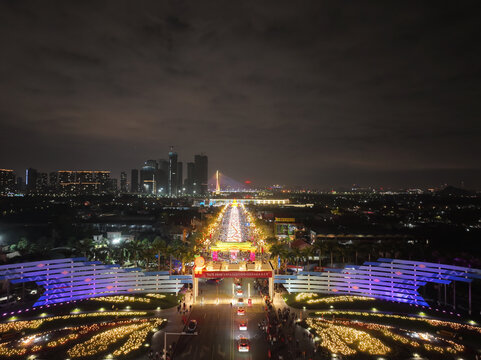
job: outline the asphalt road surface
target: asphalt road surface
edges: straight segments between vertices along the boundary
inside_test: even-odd
[[[198,320],[198,336],[179,336],[174,352],[174,359],[204,360],[209,359],[268,359],[268,346],[257,325],[265,316],[262,300],[258,295],[254,294],[253,279],[242,279],[242,286],[246,312],[244,316],[237,315],[237,305],[231,306],[232,299],[241,297],[232,295],[233,279],[226,278],[217,284],[207,282],[199,283],[199,300],[190,315],[190,319]],[[250,351],[246,353],[238,352],[238,339],[243,335],[250,341]],[[251,297],[253,301],[253,306],[247,306],[248,290],[248,283],[251,283]],[[243,320],[247,321],[247,331],[239,331],[239,323]]]

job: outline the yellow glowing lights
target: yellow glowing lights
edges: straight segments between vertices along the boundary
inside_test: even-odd
[[[371,297],[359,296],[337,296],[312,299],[319,296],[315,293],[298,293],[295,298],[296,301],[302,301],[307,300],[307,304],[314,304],[321,303],[330,304],[340,302],[347,302],[364,301],[375,300]]]
[[[91,298],[90,300],[106,302],[113,303],[135,302],[147,303],[151,303],[151,299],[142,297],[124,296],[108,296],[104,297],[99,297]]]
[[[316,333],[316,334],[321,340],[320,345],[326,348],[333,353],[345,355],[351,355],[355,354],[359,351],[372,355],[384,355],[392,350],[378,339],[372,336],[366,332],[348,327],[320,321],[309,317],[306,322]]]

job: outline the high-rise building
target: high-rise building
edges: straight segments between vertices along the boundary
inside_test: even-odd
[[[23,178],[21,177],[17,177],[16,182],[16,190],[19,192],[23,192],[24,190],[24,185]]]
[[[36,187],[36,191],[39,193],[46,193],[48,190],[48,174],[46,173],[40,172],[37,174]]]
[[[192,195],[193,193],[194,187],[193,189],[194,179],[194,174],[195,164],[192,162],[188,162],[187,165],[187,176],[184,183],[184,187],[186,188],[186,192],[187,194]]]
[[[36,190],[37,184],[37,180],[38,174],[37,170],[32,168],[28,168],[26,171],[26,188],[27,192],[35,192]]]
[[[56,172],[50,172],[49,177],[49,186],[52,191],[55,192],[58,190],[58,173]]]
[[[178,162],[177,165],[177,195],[182,195],[183,193],[183,162]]]
[[[116,178],[110,178],[108,182],[108,191],[112,193],[116,193],[118,189],[118,182]]]
[[[14,192],[15,190],[15,175],[12,169],[0,169],[0,194],[6,194],[10,192]]]
[[[169,163],[168,184],[168,195],[172,197],[177,195],[177,170],[178,172],[177,163],[177,153],[173,151],[173,147],[171,146],[169,154]]]
[[[168,189],[169,167],[169,161],[164,159],[159,159],[158,161],[157,182],[156,180],[157,186],[157,194],[160,195],[164,195],[164,196],[168,194]]]
[[[194,169],[194,190],[196,195],[208,195],[208,157],[203,154],[199,155],[195,155],[194,160],[195,164]]]
[[[147,160],[144,164],[140,171],[140,192],[147,194],[156,194],[156,176],[158,164],[155,160]]]
[[[124,193],[128,192],[127,185],[127,173],[125,172],[121,172],[120,177],[120,190],[123,194]]]
[[[96,195],[108,192],[111,184],[110,179],[110,171],[94,171],[86,170],[78,171],[62,170],[58,172],[58,184],[60,192],[68,194],[70,193],[79,194],[92,194]]]
[[[131,187],[130,191],[133,193],[138,193],[139,191],[139,173],[138,169],[132,169],[131,172]]]

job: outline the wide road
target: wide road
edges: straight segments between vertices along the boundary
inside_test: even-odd
[[[254,294],[253,279],[242,279],[243,298],[246,304],[246,316],[237,315],[237,305],[231,306],[233,279],[226,278],[217,285],[213,283],[199,283],[199,298],[189,318],[198,320],[198,336],[183,336],[179,337],[174,354],[174,359],[202,360],[207,359],[266,359],[268,350],[267,343],[258,328],[258,322],[265,318],[265,314],[261,299],[258,295]],[[250,350],[247,354],[238,351],[238,340],[241,335],[249,339],[250,343]],[[251,286],[251,295],[253,302],[252,307],[247,306],[247,295],[249,282]],[[247,321],[247,331],[239,331],[239,325],[242,319]],[[220,304],[216,304],[218,298]]]

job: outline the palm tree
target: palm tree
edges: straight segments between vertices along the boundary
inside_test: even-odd
[[[329,241],[327,242],[326,243],[326,251],[330,252],[330,259],[331,267],[333,267],[333,254],[337,247],[337,242]]]
[[[312,257],[315,252],[315,250],[313,247],[309,246],[310,247],[305,247],[305,248],[301,250],[302,257],[305,259],[305,263],[308,267],[309,266],[309,262],[311,255]]]
[[[291,248],[290,253],[291,258],[295,260],[296,262],[296,269],[297,269],[299,262],[299,260],[302,256],[303,255],[300,249],[298,248]]]
[[[316,239],[316,240],[313,245],[313,249],[318,252],[319,268],[322,268],[322,252],[327,250],[327,244],[321,239]]]
[[[169,257],[169,275],[173,274],[172,273],[172,261],[173,257],[177,250],[175,245],[176,244],[172,243],[168,245],[166,249],[166,255],[170,256]]]
[[[77,247],[80,252],[82,253],[83,257],[84,257],[88,259],[92,253],[94,246],[93,240],[90,238],[86,238],[79,240]]]
[[[288,254],[288,251],[284,245],[278,243],[270,246],[269,252],[271,257],[275,257],[278,259],[285,260]],[[279,273],[279,269],[277,269],[277,273]]]
[[[95,260],[104,261],[108,261],[110,258],[110,244],[107,238],[102,237],[101,239],[94,244],[93,255]]]
[[[144,242],[139,239],[135,238],[134,240],[128,243],[127,247],[130,254],[130,256],[132,256],[137,267],[139,266],[139,257],[141,256],[141,252],[145,249],[145,242]]]
[[[160,271],[161,257],[164,257],[164,261],[165,259],[165,255],[167,252],[167,247],[168,247],[165,240],[161,239],[160,237],[156,237],[153,242],[152,245],[152,249],[157,255],[157,259],[158,271]]]

